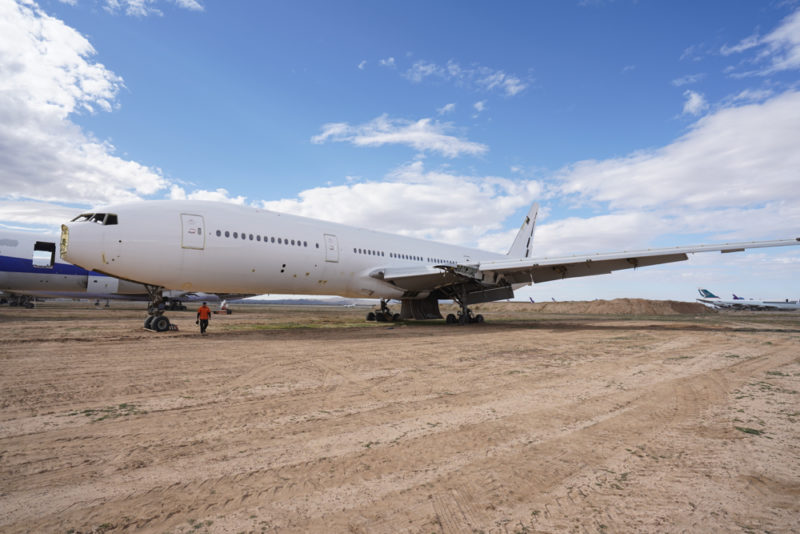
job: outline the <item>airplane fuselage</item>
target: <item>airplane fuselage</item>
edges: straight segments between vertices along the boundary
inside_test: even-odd
[[[430,291],[412,293],[371,275],[378,268],[422,269],[432,265],[453,266],[491,259],[502,259],[504,255],[253,208],[203,201],[153,201],[105,207],[106,214],[88,214],[62,226],[62,245],[66,242],[64,258],[81,266],[125,279],[179,290],[221,293],[240,293],[323,294],[350,297],[394,298],[424,298]]]

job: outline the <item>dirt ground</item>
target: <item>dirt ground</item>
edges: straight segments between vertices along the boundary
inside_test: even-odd
[[[109,310],[71,303],[45,304],[34,310],[0,307],[0,532],[169,532],[535,533],[539,532],[800,532],[800,314],[734,313],[651,315],[589,315],[541,313],[523,304],[484,304],[485,324],[465,326],[425,323],[364,323],[364,308],[243,307],[230,316],[213,316],[208,336],[200,337],[191,311],[169,314],[181,331],[158,334],[144,331],[142,310],[116,303]]]

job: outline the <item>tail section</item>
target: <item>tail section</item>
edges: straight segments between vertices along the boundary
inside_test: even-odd
[[[534,203],[531,207],[522,225],[519,230],[511,247],[507,255],[512,258],[528,258],[531,254],[534,230],[539,207],[538,203]]]
[[[698,289],[698,291],[702,297],[707,298],[718,299],[721,297],[719,297],[708,290],[706,289]]]
[[[733,300],[746,300],[742,297],[740,297],[734,294],[733,295]]]

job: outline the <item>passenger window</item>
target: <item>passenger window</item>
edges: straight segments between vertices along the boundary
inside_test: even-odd
[[[237,232],[233,232],[233,238],[238,238],[238,234]]]
[[[221,236],[221,231],[219,230],[216,231],[216,236],[219,237]]]
[[[249,234],[249,240],[251,240],[251,242],[254,238],[253,234]]]

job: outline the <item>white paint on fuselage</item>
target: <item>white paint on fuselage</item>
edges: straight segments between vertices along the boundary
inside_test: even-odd
[[[177,289],[221,293],[327,294],[349,297],[400,298],[404,292],[391,284],[371,277],[370,273],[381,268],[423,267],[427,265],[473,263],[481,260],[505,258],[503,255],[260,209],[206,201],[149,201],[104,207],[102,212],[117,214],[118,224],[104,225],[86,221],[68,223],[69,244],[65,259],[85,268],[144,283]],[[182,214],[203,217],[204,247],[198,249],[196,240],[185,249],[182,232]],[[337,262],[326,259],[326,235],[335,237]]]

